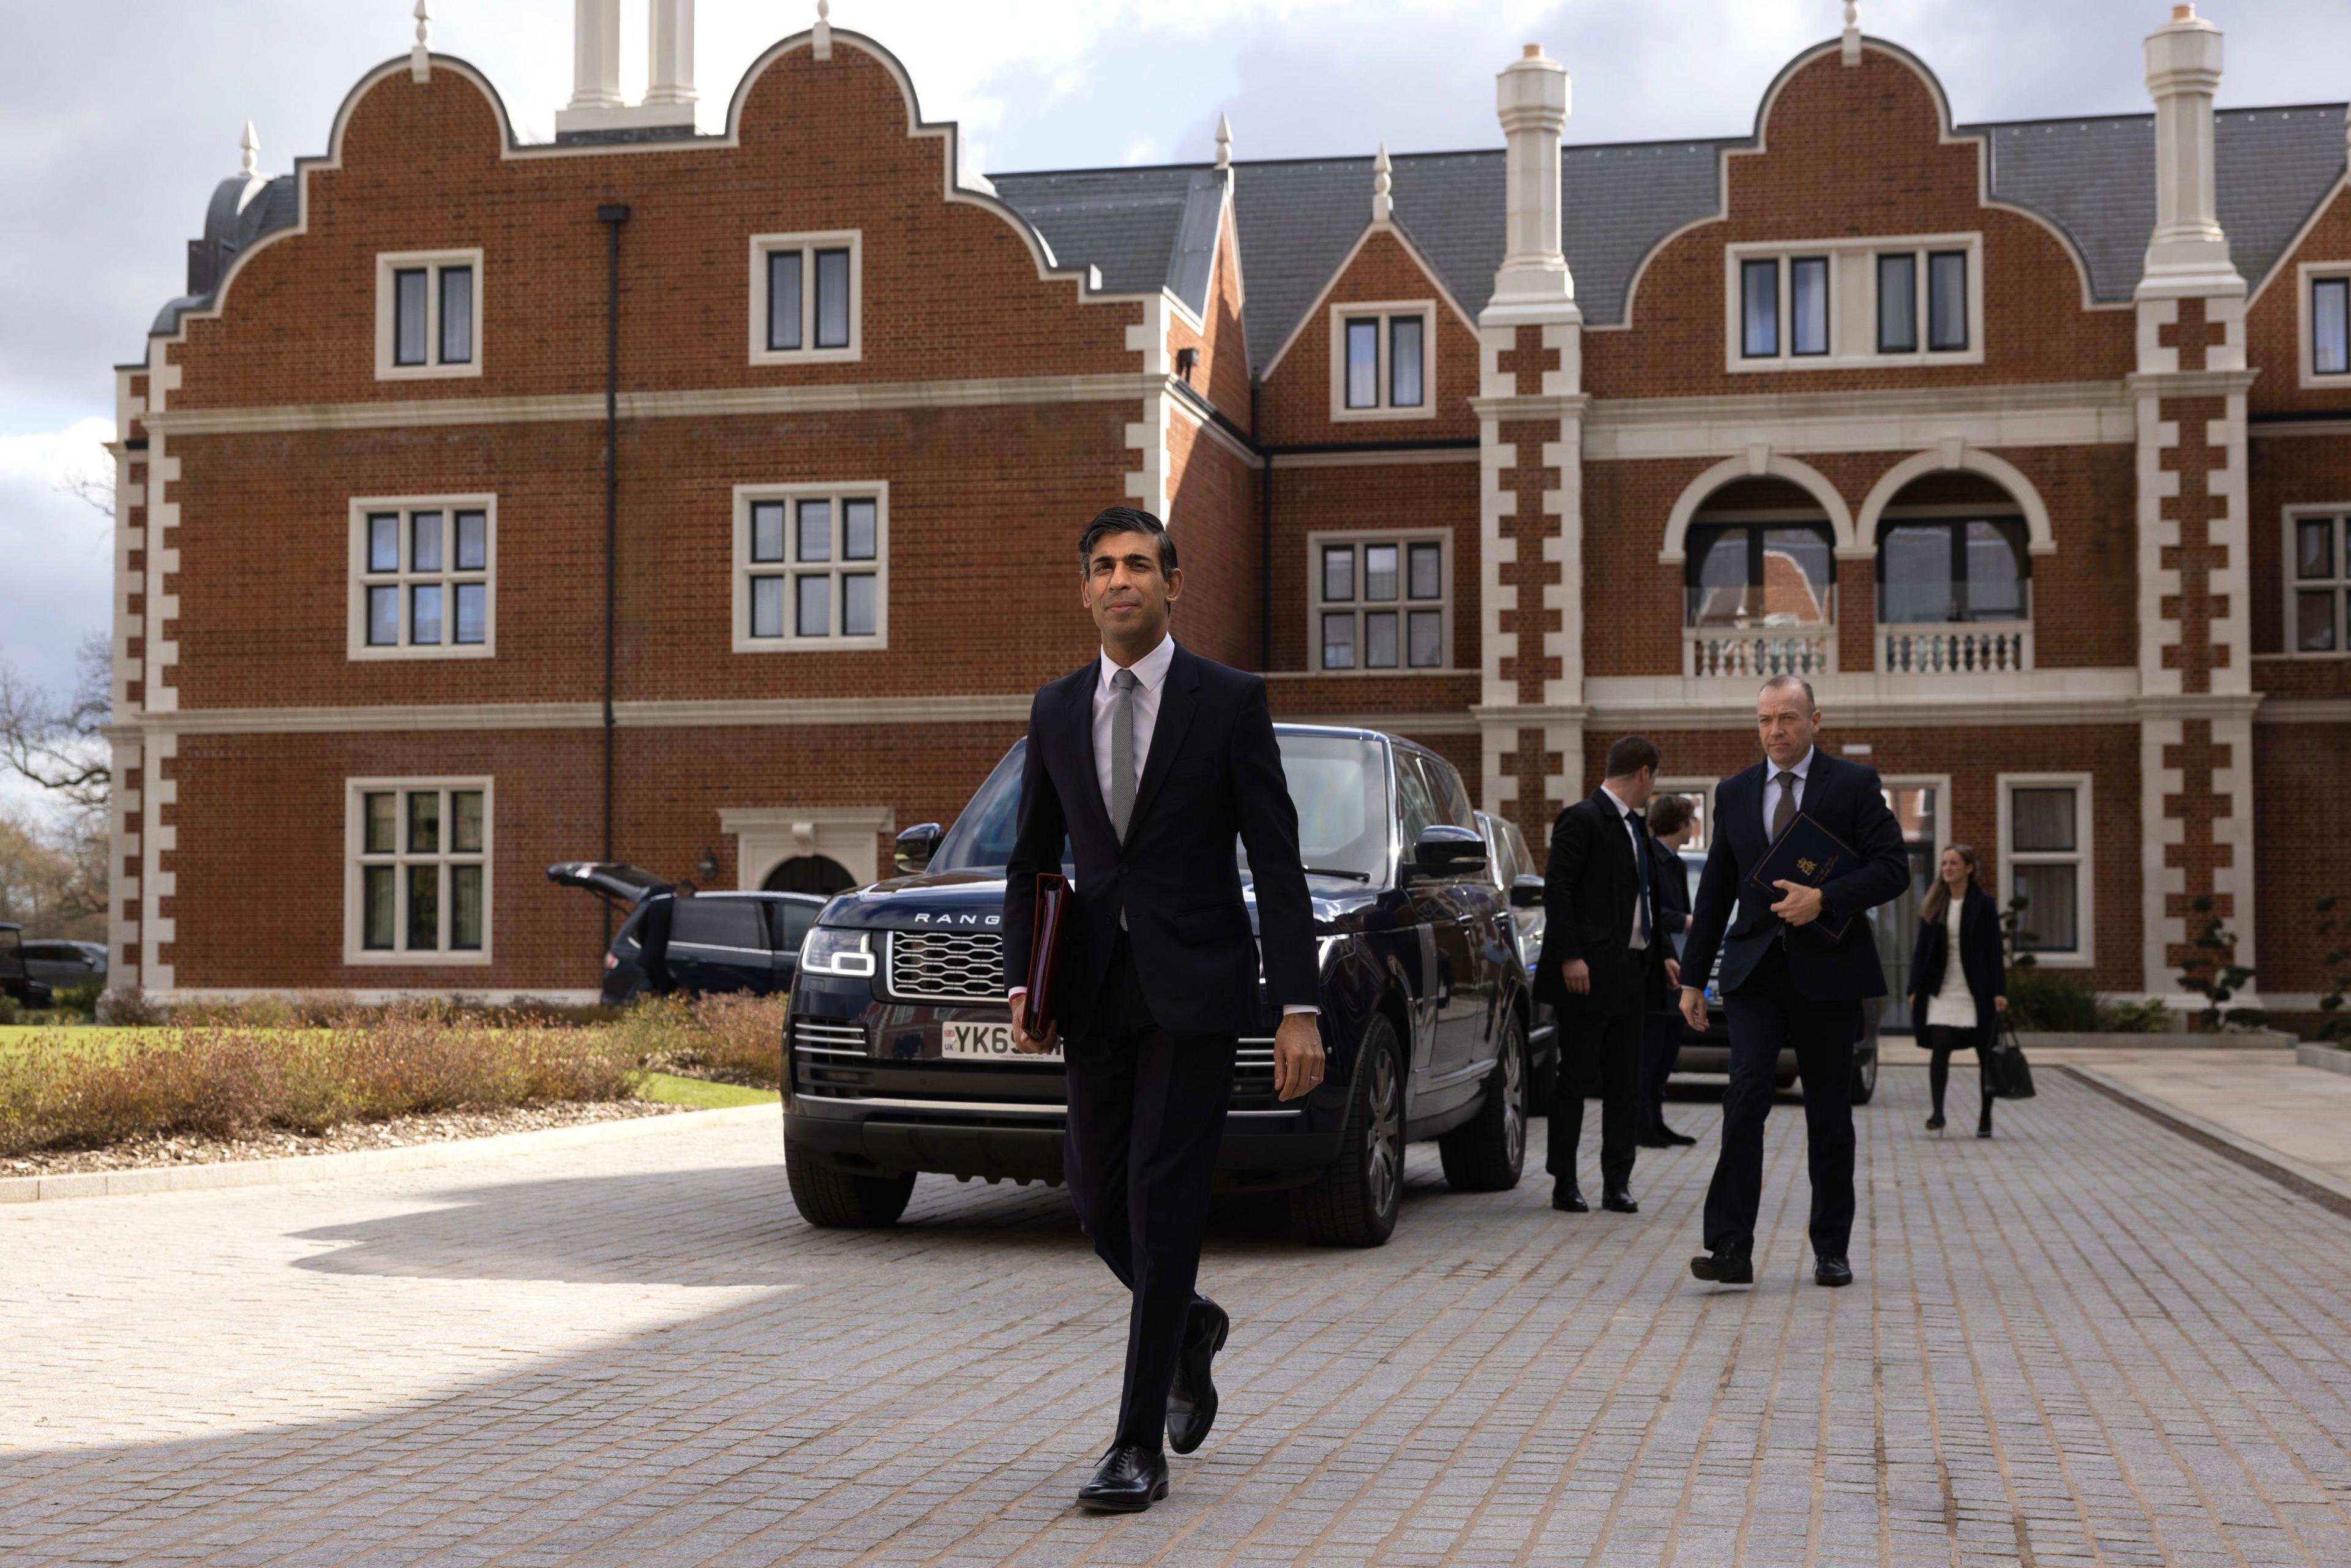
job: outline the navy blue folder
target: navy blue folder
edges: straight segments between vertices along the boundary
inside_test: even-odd
[[[1784,881],[1816,889],[1855,864],[1858,858],[1851,849],[1808,814],[1799,812],[1749,874],[1748,883],[1775,904],[1784,895],[1775,883]],[[1838,921],[1824,913],[1811,927],[1834,943],[1842,942],[1852,923],[1850,915]]]

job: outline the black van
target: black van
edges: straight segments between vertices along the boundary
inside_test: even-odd
[[[670,919],[664,965],[672,990],[685,995],[740,992],[778,995],[790,990],[801,943],[827,899],[818,894],[767,892],[710,892],[677,898],[673,884],[627,863],[572,862],[551,864],[548,879],[559,884],[585,887],[627,915],[605,953],[601,1000],[618,1006],[653,988],[644,946],[648,919],[657,904],[668,904]]]

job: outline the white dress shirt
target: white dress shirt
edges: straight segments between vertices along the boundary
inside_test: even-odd
[[[1604,782],[1602,788],[1614,804],[1630,837],[1635,860],[1636,878],[1634,899],[1629,951],[1644,951],[1650,943],[1642,927],[1642,889],[1646,880],[1643,858],[1646,852],[1645,824],[1635,819],[1635,810]]]
[[[1132,697],[1134,711],[1134,763],[1137,785],[1145,767],[1166,678],[1176,648],[1171,634],[1166,636],[1150,652],[1129,665],[1138,680]],[[1113,798],[1113,725],[1118,693],[1113,678],[1121,667],[1104,649],[1099,659],[1099,676],[1092,702],[1092,741],[1097,778],[1106,812],[1111,810]]]
[[[1772,826],[1782,787],[1779,782],[1780,767],[1766,757],[1767,776],[1762,794],[1762,824],[1767,843],[1772,840]],[[1784,770],[1793,774],[1798,781],[1797,804],[1800,810],[1804,799],[1804,785],[1808,783],[1809,771],[1818,749],[1813,747],[1792,768]]]

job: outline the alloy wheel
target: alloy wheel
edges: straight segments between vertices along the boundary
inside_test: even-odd
[[[1384,1050],[1377,1051],[1371,1061],[1370,1127],[1366,1151],[1366,1183],[1375,1213],[1385,1214],[1395,1209],[1400,1195],[1402,1154],[1396,1072],[1393,1055]]]
[[[1515,1169],[1522,1163],[1525,1149],[1528,1114],[1524,1071],[1524,1049],[1514,1034],[1506,1038],[1502,1062],[1504,1105],[1503,1119],[1504,1140],[1508,1164]]]

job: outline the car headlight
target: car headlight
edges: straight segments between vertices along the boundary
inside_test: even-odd
[[[869,978],[877,971],[869,932],[820,926],[811,928],[803,943],[799,963],[800,972]]]

